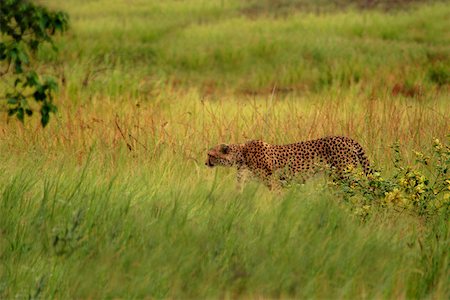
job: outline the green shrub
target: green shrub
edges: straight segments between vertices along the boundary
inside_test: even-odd
[[[428,76],[431,81],[439,86],[443,86],[450,83],[450,72],[448,66],[442,65],[444,64],[438,64],[440,65],[430,67],[428,72]]]
[[[348,169],[343,180],[335,181],[339,192],[345,200],[351,202],[356,215],[366,218],[370,213],[372,207],[390,208],[401,212],[405,211],[422,216],[429,217],[440,214],[449,216],[450,196],[450,145],[442,143],[439,139],[434,139],[431,154],[414,151],[416,159],[413,165],[406,164],[400,153],[399,145],[395,144],[392,148],[394,152],[394,173],[389,178],[383,178],[379,172],[374,172],[367,180],[361,172],[356,172],[352,169]]]

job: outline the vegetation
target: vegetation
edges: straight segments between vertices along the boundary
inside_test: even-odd
[[[157,86],[168,84],[172,86],[197,87],[206,95],[223,93],[223,88],[241,94],[271,94],[274,89],[280,93],[293,92],[304,95],[310,93],[352,91],[366,95],[380,96],[391,93],[401,96],[420,96],[424,93],[447,88],[449,81],[448,67],[449,61],[448,5],[441,3],[409,10],[390,13],[351,10],[320,14],[304,13],[300,10],[280,18],[262,15],[248,16],[245,11],[252,5],[251,1],[214,1],[194,0],[181,3],[173,1],[136,1],[133,7],[122,1],[89,3],[65,1],[54,8],[68,10],[74,22],[70,38],[64,38],[58,45],[62,49],[57,59],[44,50],[41,56],[65,79],[73,98],[85,98],[97,93],[119,96],[124,93],[146,96]]]
[[[2,39],[0,43],[0,61],[3,69],[0,73],[0,77],[5,77],[4,81],[5,91],[0,94],[5,99],[9,117],[15,115],[20,121],[24,122],[25,115],[31,116],[34,108],[29,104],[28,99],[33,99],[40,107],[41,123],[44,128],[49,121],[50,113],[55,112],[57,107],[53,104],[53,94],[57,88],[57,84],[53,78],[40,79],[36,71],[30,68],[31,55],[35,54],[41,44],[45,42],[50,43],[56,50],[51,38],[58,31],[63,32],[67,26],[67,15],[62,12],[50,12],[42,6],[38,6],[26,0],[5,0],[0,7],[0,32]]]
[[[54,119],[44,131],[36,119],[24,123],[8,121],[6,112],[0,120],[0,298],[26,297],[35,298],[255,298],[422,298],[445,299],[450,298],[449,239],[449,135],[448,76],[450,37],[448,32],[450,8],[443,3],[399,7],[392,10],[351,8],[319,12],[298,8],[278,13],[251,13],[256,1],[138,1],[132,4],[120,1],[45,1],[48,8],[69,12],[72,22],[68,35],[57,38],[58,56],[45,46],[38,51],[37,71],[57,74],[61,89],[56,99],[59,109]],[[204,165],[206,149],[218,143],[260,138],[272,143],[286,143],[331,134],[350,135],[363,145],[378,172],[371,182],[351,172],[347,181],[332,183],[322,177],[273,193],[257,182],[247,184],[241,194],[235,187],[235,172],[227,168],[208,170]]]

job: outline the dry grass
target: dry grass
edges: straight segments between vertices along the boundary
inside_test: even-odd
[[[50,157],[65,154],[79,157],[80,163],[94,144],[99,153],[113,155],[120,148],[125,146],[133,153],[155,159],[163,152],[169,152],[181,159],[190,159],[201,164],[207,148],[219,142],[243,142],[249,139],[262,139],[271,143],[286,143],[315,138],[327,135],[341,135],[350,136],[361,142],[377,165],[389,168],[390,146],[397,141],[408,154],[412,149],[423,150],[434,137],[444,140],[450,131],[450,108],[444,99],[430,99],[420,100],[387,96],[383,98],[366,98],[350,95],[300,97],[296,96],[227,96],[205,99],[195,89],[187,91],[160,90],[151,100],[125,96],[118,100],[103,96],[94,96],[90,102],[79,105],[72,104],[60,97],[60,112],[48,129],[42,130],[38,125],[31,122],[25,125],[4,119],[0,126],[0,135],[3,151],[27,156],[29,149],[38,149]]]

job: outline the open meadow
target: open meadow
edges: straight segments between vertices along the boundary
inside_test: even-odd
[[[56,40],[57,54],[48,47],[41,48],[35,63],[39,72],[56,77],[60,87],[55,99],[58,110],[44,130],[37,119],[26,119],[24,124],[0,111],[0,298],[90,298],[209,298],[450,299],[450,6],[448,1],[393,1],[398,4],[364,7],[365,1],[251,0],[128,1],[46,0],[38,3],[70,14],[70,29]],[[336,184],[322,177],[275,192],[256,181],[249,182],[241,192],[236,187],[236,169],[205,167],[207,149],[219,143],[241,143],[255,138],[280,145],[330,135],[346,135],[360,142],[377,172],[374,184],[358,177],[353,184]]]

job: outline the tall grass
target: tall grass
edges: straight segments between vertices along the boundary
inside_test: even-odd
[[[349,216],[348,211],[319,186],[308,186],[290,190],[281,196],[271,195],[255,184],[248,185],[242,194],[236,193],[230,179],[216,178],[205,183],[203,176],[187,175],[188,162],[174,159],[156,162],[135,172],[126,165],[117,166],[111,175],[104,171],[109,169],[92,154],[85,164],[77,167],[75,161],[39,163],[29,161],[18,164],[13,174],[3,174],[1,215],[2,241],[1,293],[4,298],[19,297],[97,298],[104,297],[271,297],[377,297],[398,298],[427,296],[440,298],[448,294],[448,270],[445,266],[448,259],[445,248],[448,243],[448,220],[435,220],[435,230],[423,226],[415,218],[406,216],[400,218],[381,212],[364,224]]]
[[[414,101],[403,98],[398,99],[388,96],[375,99],[346,94],[339,95],[302,97],[294,96],[280,97],[275,95],[244,97],[223,96],[216,99],[205,99],[197,90],[179,91],[164,88],[155,93],[151,101],[145,98],[125,96],[119,100],[106,96],[93,96],[88,104],[74,104],[62,94],[60,104],[63,108],[53,121],[52,127],[44,130],[31,121],[25,126],[15,122],[6,122],[6,115],[0,129],[1,146],[3,153],[26,155],[28,148],[46,157],[58,156],[68,154],[85,158],[93,145],[106,156],[117,155],[117,149],[128,145],[136,155],[144,155],[151,159],[158,159],[159,155],[167,152],[189,160],[198,166],[202,166],[206,150],[213,145],[223,142],[240,142],[250,139],[262,139],[271,143],[286,143],[328,135],[350,135],[362,144],[374,163],[383,168],[392,166],[391,147],[394,142],[399,142],[404,155],[411,159],[412,150],[428,150],[434,137],[445,141],[449,130],[449,107],[445,99],[437,97],[422,101]]]
[[[42,1],[49,5],[67,10],[73,20],[70,34],[58,40],[60,52],[56,58],[43,49],[41,71],[59,75],[61,86],[58,101],[59,112],[44,131],[34,119],[22,124],[0,115],[0,298],[322,298],[420,298],[447,299],[450,294],[448,213],[427,217],[375,206],[364,221],[353,212],[354,207],[320,178],[273,194],[257,182],[250,182],[241,193],[235,189],[235,170],[204,168],[205,151],[214,144],[260,139],[273,143],[286,143],[334,134],[347,135],[359,141],[383,176],[394,172],[391,145],[398,140],[406,168],[414,159],[413,150],[429,153],[434,137],[445,141],[450,131],[448,96],[448,6],[439,3],[406,11],[391,12],[350,10],[316,14],[296,10],[288,14],[247,14],[254,1]]]
[[[162,93],[156,103],[139,102],[139,106],[131,99],[120,103],[102,97],[82,106],[64,105],[65,110],[45,131],[33,124],[1,123],[1,188],[0,237],[1,253],[0,284],[2,297],[108,298],[113,297],[220,297],[421,298],[446,298],[449,293],[448,245],[449,235],[448,219],[438,216],[428,219],[387,209],[373,209],[370,218],[363,223],[351,212],[352,207],[319,181],[274,194],[256,182],[250,182],[240,194],[235,187],[235,171],[227,169],[210,170],[203,166],[205,150],[212,144],[222,141],[240,141],[254,136],[281,143],[337,132],[357,137],[364,145],[372,159],[387,175],[392,167],[389,146],[399,138],[406,155],[413,149],[427,150],[426,143],[431,135],[442,137],[448,132],[448,120],[431,110],[394,102],[387,108],[382,101],[368,102],[358,107],[331,99],[322,105],[305,101],[302,110],[295,110],[294,100],[267,102],[259,100],[203,102],[196,92],[185,94]],[[368,106],[372,115],[362,114]],[[435,110],[446,111],[446,107],[436,106]]]

